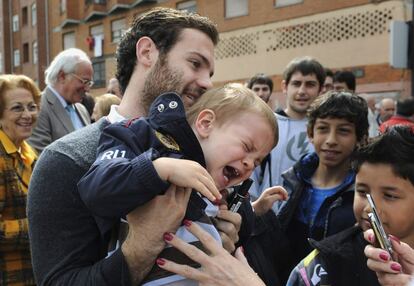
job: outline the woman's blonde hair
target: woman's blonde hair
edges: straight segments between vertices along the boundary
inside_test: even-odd
[[[5,107],[5,100],[4,96],[7,91],[19,88],[23,88],[27,90],[32,94],[34,102],[39,106],[40,101],[41,93],[39,89],[34,81],[28,77],[24,75],[5,74],[0,76],[0,118],[2,118]]]
[[[100,103],[99,104],[98,107],[100,112],[102,116],[106,116],[109,114],[111,106],[114,105],[119,105],[121,101],[121,99],[115,95],[114,94],[106,93],[96,98],[96,104]]]
[[[278,128],[276,118],[274,113],[268,105],[258,96],[251,90],[241,84],[235,83],[230,83],[221,88],[212,89],[203,94],[193,106],[189,108],[186,114],[190,125],[194,124],[198,115],[202,110],[209,109],[215,113],[217,122],[220,125],[240,114],[244,112],[253,112],[263,117],[271,128],[274,139],[273,148],[278,143]]]

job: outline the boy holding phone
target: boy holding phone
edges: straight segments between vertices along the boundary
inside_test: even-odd
[[[400,240],[414,248],[414,219],[412,215],[412,208],[414,204],[414,165],[412,159],[414,155],[414,129],[397,125],[384,134],[378,137],[357,152],[354,162],[354,168],[356,172],[355,193],[353,208],[355,217],[357,221],[357,225],[320,242],[310,241],[316,249],[298,264],[292,273],[288,282],[287,286],[312,285],[380,285],[376,273],[367,268],[367,259],[364,254],[364,249],[367,244],[363,237],[362,232],[371,228],[371,223],[368,216],[373,210],[367,199],[367,193],[373,198],[376,204],[376,210],[386,233],[395,235],[388,238],[392,240]],[[384,249],[379,255],[380,259],[385,262],[391,261],[391,255]],[[402,271],[401,266],[395,262],[389,262],[396,272]]]

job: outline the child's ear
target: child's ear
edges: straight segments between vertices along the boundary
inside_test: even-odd
[[[215,112],[209,109],[205,109],[200,112],[197,117],[194,125],[200,139],[204,139],[208,137],[213,129],[216,118]]]
[[[152,39],[146,36],[144,36],[139,39],[136,44],[136,52],[137,62],[147,67],[151,67],[156,61],[158,57],[158,50],[155,44],[152,40]]]

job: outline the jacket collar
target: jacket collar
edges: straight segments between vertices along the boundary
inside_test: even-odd
[[[177,93],[169,92],[161,95],[156,98],[150,108],[148,120],[153,128],[163,133],[171,135],[177,142],[181,149],[181,153],[185,155],[185,158],[196,161],[205,168],[206,166],[205,160],[202,149],[197,138],[188,122],[186,118],[185,109],[181,98]]]

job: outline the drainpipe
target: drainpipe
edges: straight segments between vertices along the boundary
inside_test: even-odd
[[[10,64],[11,69],[9,73],[13,73],[14,71],[14,58],[13,39],[13,23],[12,4],[12,0],[9,0],[8,9],[9,7],[10,25],[10,42],[9,46],[10,50],[11,66]],[[20,27],[20,22],[19,24],[19,29]],[[6,69],[5,72],[7,73]]]
[[[48,67],[50,63],[49,45],[49,31],[48,14],[48,0],[45,0],[45,14],[46,36],[46,61]]]

